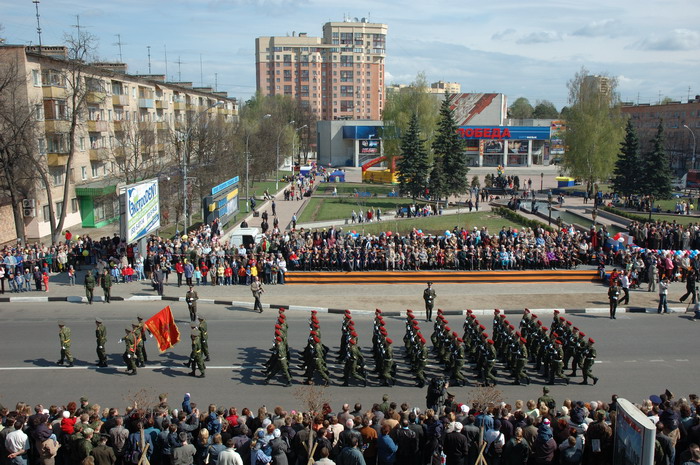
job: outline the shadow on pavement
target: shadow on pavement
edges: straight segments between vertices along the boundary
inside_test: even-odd
[[[239,376],[233,376],[232,379],[248,385],[260,385],[264,384],[264,363],[269,359],[269,352],[265,350],[252,347],[241,348],[237,362],[237,364],[244,366],[239,371]],[[290,367],[290,375],[291,373],[291,365]]]

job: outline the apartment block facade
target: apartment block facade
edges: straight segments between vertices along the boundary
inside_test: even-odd
[[[269,36],[256,38],[256,80],[257,90],[266,96],[281,95],[290,96],[315,113],[318,118],[324,120],[380,120],[386,96],[384,73],[386,49],[387,24],[371,23],[363,18],[355,21],[329,22],[323,25],[323,37],[312,37],[304,33],[293,33],[291,37]]]
[[[72,166],[68,174],[65,169],[69,154],[69,138],[71,107],[71,91],[66,81],[71,69],[64,47],[29,47],[3,44],[0,48],[0,66],[16,63],[19,76],[27,76],[21,97],[34,112],[37,123],[36,159],[46,164],[52,185],[51,190],[55,215],[67,209],[64,227],[100,227],[119,219],[119,210],[116,192],[126,179],[136,180],[146,171],[144,167],[166,167],[177,163],[173,138],[186,123],[207,118],[220,118],[224,121],[236,121],[238,112],[237,101],[223,92],[216,92],[210,88],[196,88],[190,83],[165,83],[165,76],[154,75],[142,76],[125,74],[126,65],[121,63],[99,63],[82,67],[86,103],[81,112],[76,133]],[[26,198],[33,207],[24,210],[24,227],[28,238],[39,238],[50,234],[48,195],[39,182]],[[66,177],[69,184],[69,205],[63,205],[63,188]],[[134,152],[139,154],[142,164],[130,166],[129,158]],[[0,236],[0,243],[13,239]],[[130,168],[136,172],[127,173]]]

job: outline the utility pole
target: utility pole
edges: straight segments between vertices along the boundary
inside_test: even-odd
[[[149,76],[152,72],[151,67],[151,53],[150,55],[151,45],[147,46],[148,60],[148,72]]]

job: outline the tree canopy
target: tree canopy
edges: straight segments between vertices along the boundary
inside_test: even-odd
[[[559,118],[559,113],[553,103],[547,100],[538,100],[532,114],[532,117],[538,119],[554,119]]]
[[[428,158],[428,154],[425,148],[425,140],[421,138],[421,134],[417,115],[413,113],[407,129],[401,138],[401,150],[402,156],[397,163],[397,167],[399,172],[398,176],[401,192],[408,194],[414,199],[422,195],[428,185],[428,174],[430,166]]]
[[[635,129],[630,119],[627,122],[625,138],[621,144],[617,160],[615,164],[614,175],[612,181],[615,191],[619,194],[626,197],[639,192],[639,184],[641,167],[640,166],[639,141]]]
[[[664,148],[664,134],[662,121],[659,121],[656,134],[652,140],[650,149],[641,156],[641,168],[640,174],[644,174],[638,178],[638,186],[642,194],[651,195],[657,199],[665,199],[670,197],[672,177],[668,156]]]
[[[431,185],[439,183],[438,190],[441,196],[458,195],[466,192],[468,188],[468,171],[464,140],[459,137],[456,124],[447,98],[445,98],[440,108],[440,117],[437,127],[436,135],[432,145],[434,155],[433,172],[440,165],[436,172],[442,174],[442,178],[433,182],[433,176],[431,173]],[[435,192],[435,188],[431,186],[431,192]]]
[[[534,110],[528,99],[524,97],[520,97],[511,104],[508,110],[508,117],[518,119],[525,119],[532,118]]]

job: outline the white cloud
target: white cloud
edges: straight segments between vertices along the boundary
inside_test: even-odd
[[[694,50],[700,47],[700,33],[686,29],[675,29],[669,32],[661,34],[653,34],[646,38],[631,44],[628,48],[651,51],[679,51]]]
[[[604,19],[606,20],[595,21],[591,22],[584,26],[574,31],[571,35],[586,37],[617,37],[621,35],[622,24],[619,21],[611,19]]]
[[[492,40],[503,40],[510,36],[512,36],[516,32],[514,28],[509,28],[504,30],[497,32],[492,35]]]
[[[560,33],[552,31],[539,31],[537,32],[533,32],[526,35],[517,40],[517,44],[526,44],[549,43],[563,40]]]

